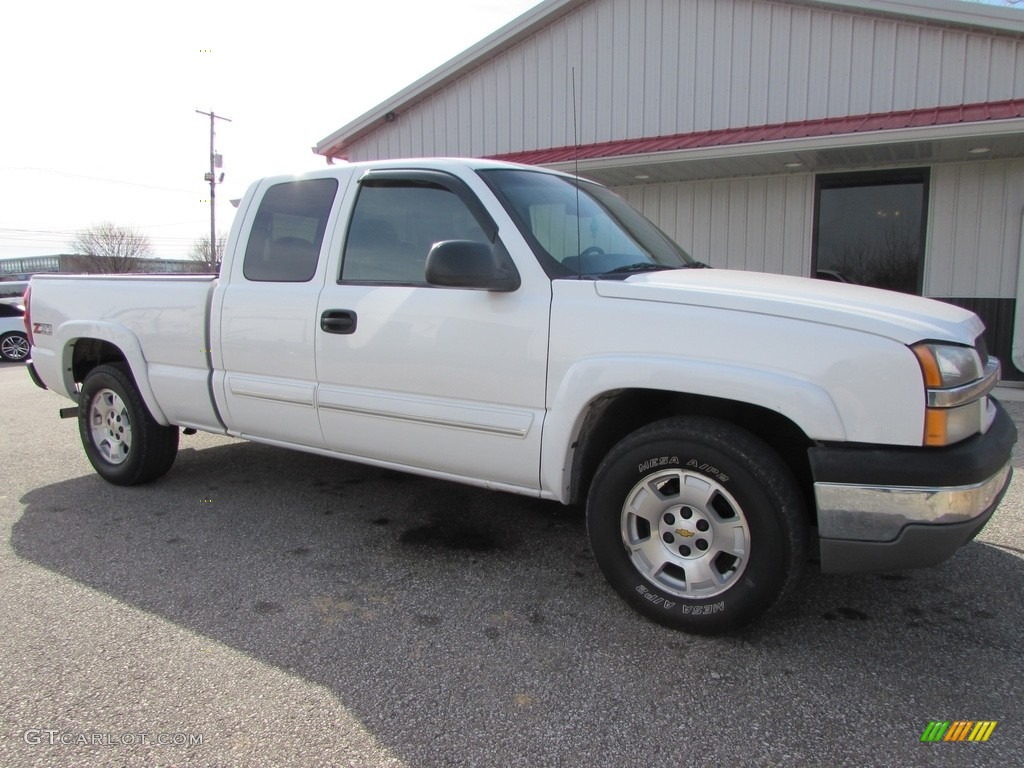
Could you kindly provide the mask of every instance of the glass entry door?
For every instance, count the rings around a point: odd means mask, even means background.
[[[927,202],[928,169],[907,170],[819,176],[817,184],[814,243],[814,275],[822,279],[853,283],[921,295]]]

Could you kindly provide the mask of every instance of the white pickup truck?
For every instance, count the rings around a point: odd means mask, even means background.
[[[936,301],[832,282],[702,268],[658,229],[604,187],[540,169],[487,161],[434,159],[352,164],[256,182],[245,194],[232,227],[220,276],[36,276],[27,302],[34,380],[78,404],[61,415],[77,416],[86,455],[102,478],[122,486],[152,481],[172,468],[180,431],[202,430],[569,504],[585,503],[591,548],[608,582],[633,608],[661,623],[699,633],[725,632],[750,621],[788,594],[808,556],[817,555],[825,572],[887,571],[930,565],[948,558],[984,526],[1007,488],[1016,428],[991,393],[1000,365],[987,355],[976,315]]]

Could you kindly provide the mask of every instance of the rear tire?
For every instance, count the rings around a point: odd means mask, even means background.
[[[80,435],[87,457],[98,474],[112,484],[126,486],[147,483],[164,475],[174,463],[178,447],[179,433],[177,427],[159,425],[149,412],[127,367],[122,364],[105,364],[95,368],[85,378],[79,399],[78,418]]]
[[[793,589],[805,559],[807,528],[804,499],[791,473],[773,449],[752,434],[727,422],[701,416],[661,420],[638,430],[614,446],[599,467],[587,499],[587,527],[594,555],[608,582],[635,610],[659,623],[697,634],[719,634],[743,626],[774,606]]]

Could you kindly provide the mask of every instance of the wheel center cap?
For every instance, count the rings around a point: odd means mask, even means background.
[[[704,510],[686,505],[680,505],[667,508],[662,516],[659,534],[663,544],[674,557],[688,560],[702,557],[711,549],[714,538],[714,530]]]

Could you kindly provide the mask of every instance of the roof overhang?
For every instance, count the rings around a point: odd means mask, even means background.
[[[823,172],[1024,157],[1024,99],[993,104],[863,116],[700,133],[503,155],[493,158],[540,165],[572,173],[577,169],[581,175],[612,186],[789,173]]]

